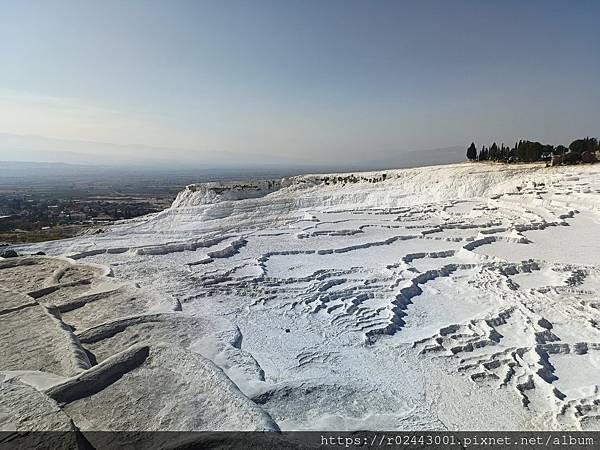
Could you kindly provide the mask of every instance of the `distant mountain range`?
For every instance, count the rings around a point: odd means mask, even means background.
[[[210,155],[210,161],[199,153],[187,150],[135,145],[117,145],[105,143],[61,140],[35,136],[25,136],[0,133],[0,161],[7,161],[24,163],[18,167],[11,166],[12,175],[16,176],[19,170],[34,173],[84,171],[98,171],[97,166],[127,169],[137,168],[144,171],[203,170],[212,172],[222,170],[246,170],[254,172],[260,170],[301,173],[306,172],[364,170],[410,167],[458,162],[465,159],[465,148],[458,146],[425,150],[372,152],[377,158],[360,158],[338,164],[321,164],[286,161],[285,157],[276,158],[269,156],[216,152]],[[86,169],[81,166],[95,166],[97,169]],[[0,177],[7,176],[5,171]]]

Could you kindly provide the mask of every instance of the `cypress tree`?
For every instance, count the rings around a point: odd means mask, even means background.
[[[468,147],[467,152],[467,158],[470,160],[476,160],[477,158],[477,150],[475,144],[472,142],[470,146]]]

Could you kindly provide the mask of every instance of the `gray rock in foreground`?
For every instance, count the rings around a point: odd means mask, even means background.
[[[94,434],[95,431],[191,431],[216,430],[277,431],[278,427],[269,415],[248,398],[215,363],[191,349],[217,332],[207,321],[178,312],[177,303],[107,276],[109,271],[100,266],[79,264],[64,258],[24,257],[0,261],[0,337],[3,344],[0,349],[0,429],[4,431],[73,430],[89,435],[88,440],[76,433],[52,446],[71,448],[77,445],[74,438],[104,448],[119,442],[105,442],[108,435],[118,439],[118,434]],[[235,326],[230,333],[232,343],[223,342],[223,348],[216,348],[221,358],[229,355],[233,365],[236,358],[249,358],[235,345],[238,340]],[[173,435],[165,435],[157,441],[157,435],[142,433],[135,436],[136,445],[151,447],[172,444]],[[36,446],[36,442],[23,442],[23,446]]]

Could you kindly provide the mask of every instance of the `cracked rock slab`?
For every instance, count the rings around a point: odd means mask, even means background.
[[[277,426],[267,414],[241,393],[226,375],[209,360],[197,354],[166,347],[152,347],[137,345],[111,357],[89,370],[48,390],[47,395],[56,400],[84,433],[94,431],[140,431],[153,430],[176,431],[226,430],[278,430]],[[92,444],[95,436],[92,432],[88,438]],[[140,439],[144,439],[144,434],[140,434]]]
[[[0,370],[32,370],[49,372],[58,375],[71,376],[90,367],[90,363],[85,352],[80,345],[78,339],[66,325],[54,314],[31,298],[23,294],[0,290],[0,324]]]

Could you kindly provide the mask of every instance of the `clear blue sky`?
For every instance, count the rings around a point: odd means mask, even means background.
[[[307,161],[319,163],[385,158],[392,153],[496,140],[510,142],[522,137],[553,143],[567,143],[575,137],[600,134],[600,1],[331,1],[325,0],[219,1],[108,1],[12,1],[0,0],[0,134],[37,136],[65,141],[84,141],[190,150],[172,155],[197,161],[219,162],[225,154],[241,160],[266,157],[292,163]]]

